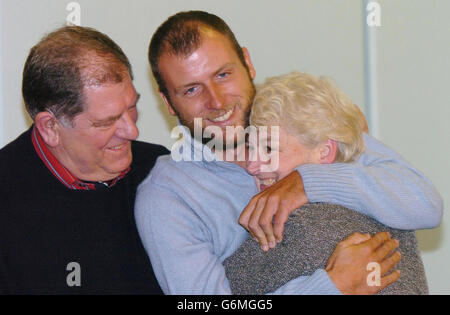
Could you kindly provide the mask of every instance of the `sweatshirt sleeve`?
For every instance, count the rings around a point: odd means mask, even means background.
[[[315,165],[311,164],[303,165],[296,168],[302,178],[306,194],[309,202],[324,202],[338,204],[365,214],[390,227],[400,229],[416,229],[433,228],[439,225],[442,219],[443,209],[443,200],[431,182],[424,175],[409,164],[399,155],[372,137],[364,135],[366,150],[357,162],[347,163],[319,164]]]
[[[225,269],[221,261],[214,253],[214,246],[207,227],[189,207],[175,192],[154,182],[145,181],[138,189],[135,211],[137,227],[144,246],[150,258],[153,269],[160,285],[165,294],[187,294],[191,295],[208,294],[215,294],[226,295],[231,294],[230,285],[225,273]],[[277,290],[273,294],[340,294],[324,270],[317,270],[313,275],[294,279]]]

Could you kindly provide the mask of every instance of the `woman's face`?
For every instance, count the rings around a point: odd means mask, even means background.
[[[249,156],[246,168],[249,174],[254,175],[259,191],[262,191],[289,174],[298,166],[305,164],[315,164],[320,163],[320,155],[319,148],[310,148],[305,146],[295,137],[287,132],[284,128],[279,127],[279,141],[270,135],[274,132],[259,133],[257,139],[250,138],[249,143]],[[278,159],[277,163],[273,163],[273,159]],[[269,165],[277,165],[270,169]]]

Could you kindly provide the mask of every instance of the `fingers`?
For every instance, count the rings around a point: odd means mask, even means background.
[[[249,225],[249,223],[250,219],[254,212],[257,202],[256,196],[251,199],[251,200],[247,206],[243,211],[240,216],[238,220],[239,224],[245,228],[250,234],[253,239],[257,241],[261,244],[259,237],[263,236],[259,227],[255,228],[252,229]]]
[[[255,197],[253,197],[249,203],[245,208],[241,214],[238,221],[240,225],[242,225],[245,229],[249,231],[248,223],[251,216],[256,205]]]
[[[380,232],[376,234],[371,238],[371,239],[367,241],[367,245],[371,248],[372,251],[374,251],[391,238],[389,233],[387,232]]]
[[[260,214],[259,219],[255,217],[255,220],[258,220],[258,224],[263,231],[268,242],[269,248],[274,248],[276,245],[276,240],[274,234],[273,226],[272,224],[274,213],[278,212],[279,202],[277,198],[271,198],[269,197],[264,205],[261,205],[263,208]]]
[[[252,198],[249,204],[242,213],[239,219],[239,223],[250,232],[252,236],[257,238],[262,250],[266,251],[270,248],[274,248],[276,245],[276,240],[274,235],[272,221],[274,213],[277,211],[279,202],[277,198],[266,198],[264,194],[259,194]]]
[[[381,284],[377,291],[381,291],[382,290],[393,283],[399,279],[401,272],[398,270],[396,270],[391,273],[385,276],[380,279],[380,284]]]
[[[265,200],[261,199],[259,199],[248,221],[248,228],[251,233],[257,238],[262,250],[267,252],[269,248],[268,241],[264,232],[259,223],[259,219],[262,212],[264,208]]]
[[[380,270],[382,275],[386,274],[387,273],[392,270],[397,263],[401,260],[401,253],[397,251],[389,257],[383,260],[380,265]]]
[[[379,262],[381,262],[397,248],[398,248],[399,244],[398,240],[392,239],[390,239],[386,241],[374,252],[374,258]]]
[[[258,239],[263,250],[267,250],[276,246],[276,241],[281,242],[283,237],[284,225],[287,222],[290,212],[298,208],[308,202],[306,195],[303,188],[303,184],[299,173],[296,170],[266,190],[253,197],[250,202],[241,214],[238,222],[255,237]],[[272,223],[275,215],[274,227]]]
[[[283,238],[284,230],[285,225],[288,220],[290,213],[291,213],[288,208],[284,207],[279,207],[276,213],[275,212],[274,222],[273,233],[276,240],[276,242],[280,243],[281,242]]]
[[[327,262],[327,264],[325,268],[325,271],[330,271],[333,267],[336,260],[336,258],[338,254],[337,255],[337,250],[335,250],[329,258]]]

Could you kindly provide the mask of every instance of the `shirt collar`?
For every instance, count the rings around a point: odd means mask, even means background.
[[[181,148],[174,148],[181,151],[182,159],[186,161],[196,161],[200,162],[207,168],[213,169],[236,170],[240,172],[246,172],[244,168],[236,164],[231,162],[225,161],[220,158],[206,145],[194,137],[191,133],[188,127],[184,126],[178,121],[178,132],[181,132],[183,138],[179,144]],[[183,148],[189,148],[191,149],[184,153]]]
[[[39,132],[35,126],[34,126],[31,134],[32,142],[36,152],[40,158],[46,166],[56,178],[68,188],[74,190],[94,190],[99,187],[112,187],[130,171],[130,166],[125,170],[117,177],[112,180],[105,182],[85,182],[78,179],[68,170],[61,164],[51,152],[43,140]]]

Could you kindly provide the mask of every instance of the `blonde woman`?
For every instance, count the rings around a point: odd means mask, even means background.
[[[264,190],[287,175],[300,165],[313,164],[350,163],[358,159],[365,150],[363,132],[364,126],[361,122],[361,113],[357,106],[341,91],[328,80],[324,78],[317,78],[309,74],[294,72],[290,74],[271,78],[258,88],[249,122],[257,127],[279,128],[279,139],[270,139],[271,132],[267,132],[267,138],[259,139],[258,143],[249,142],[251,157],[247,163],[247,171],[253,175],[260,191]],[[224,262],[225,270],[234,294],[263,294],[271,292],[290,280],[300,276],[310,275],[319,268],[328,270],[333,262],[333,257],[329,258],[338,243],[358,231],[361,240],[381,231],[388,231],[392,237],[400,241],[397,255],[401,254],[402,259],[396,268],[402,271],[399,280],[381,291],[380,294],[427,294],[428,290],[423,266],[420,256],[414,231],[403,231],[390,228],[365,215],[338,205],[321,203],[312,203],[304,206],[291,214],[286,225],[283,242],[268,252],[261,251],[258,243],[250,238],[245,241],[237,251]],[[385,272],[382,266],[367,266],[372,273],[367,285],[380,285],[377,281]],[[270,159],[261,160],[260,152],[267,152],[271,158],[277,158],[278,168],[268,171],[263,168],[271,163]]]

